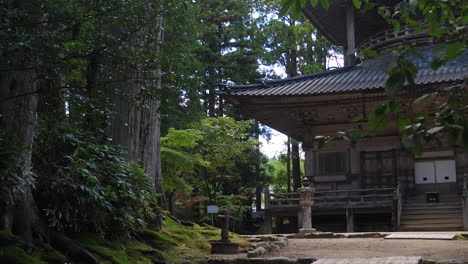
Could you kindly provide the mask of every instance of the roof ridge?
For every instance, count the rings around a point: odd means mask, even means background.
[[[287,78],[283,79],[271,80],[266,80],[256,84],[238,85],[228,85],[227,88],[230,89],[241,90],[245,89],[262,88],[268,88],[275,84],[281,84],[290,83],[306,79],[310,79],[327,76],[327,75],[334,74],[347,71],[357,67],[357,65],[353,66],[349,66],[343,67],[336,69],[320,72],[292,77]]]

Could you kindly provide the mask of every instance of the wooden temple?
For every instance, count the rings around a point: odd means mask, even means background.
[[[425,32],[415,32],[409,27],[402,27],[400,32],[395,32],[379,15],[376,10],[359,11],[351,7],[351,1],[333,0],[328,10],[306,6],[302,11],[328,39],[345,48],[345,67],[334,70],[280,80],[265,81],[259,84],[232,86],[222,95],[226,100],[261,122],[302,142],[305,155],[305,178],[315,190],[312,196],[312,226],[321,231],[351,232],[410,230],[468,230],[468,176],[468,154],[452,146],[426,146],[421,156],[415,156],[401,147],[398,128],[391,126],[377,136],[365,139],[352,146],[342,141],[332,141],[320,149],[314,148],[314,137],[319,136],[335,136],[337,132],[355,127],[361,121],[364,125],[371,110],[388,98],[384,91],[385,82],[388,77],[387,70],[394,59],[390,55],[389,50],[403,43],[414,46],[422,53],[426,60],[415,57],[408,57],[420,70],[414,81],[418,87],[431,90],[462,83],[468,74],[468,54],[461,56],[435,71],[429,65],[435,55],[434,48],[445,44],[435,40]],[[302,227],[302,214],[299,193],[274,193],[266,192],[264,219],[267,232],[295,232]],[[365,59],[357,63],[356,57],[363,49],[373,49],[388,60]],[[405,111],[413,101],[402,93],[401,109]],[[365,118],[357,123],[351,120],[359,115]],[[390,4],[396,1],[384,1]]]

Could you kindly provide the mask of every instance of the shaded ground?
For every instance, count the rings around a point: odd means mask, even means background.
[[[421,256],[425,259],[439,260],[447,260],[468,261],[468,240],[386,240],[382,238],[345,238],[341,239],[289,239],[289,244],[281,250],[263,255],[262,258],[280,257],[299,258],[307,257],[320,258],[345,258],[395,256]]]

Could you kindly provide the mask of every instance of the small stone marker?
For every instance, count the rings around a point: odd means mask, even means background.
[[[222,209],[222,214],[217,217],[220,218],[224,221],[223,222],[221,232],[221,240],[213,241],[210,242],[212,247],[211,252],[213,254],[237,254],[239,245],[236,243],[232,243],[229,239],[229,220],[232,216],[229,216],[227,208]]]
[[[223,223],[221,233],[221,239],[220,241],[226,242],[230,242],[229,237],[229,222],[230,216],[229,216],[227,208],[224,208],[222,211],[222,215],[220,215],[217,217],[223,219]]]
[[[383,264],[381,263],[390,264],[418,264],[421,260],[420,256],[396,256],[392,257],[385,257],[363,258],[354,258],[332,259],[319,259],[312,264]]]
[[[456,238],[456,234],[453,233],[451,234],[431,233],[394,233],[385,237],[385,239],[414,239],[435,240],[452,240]]]

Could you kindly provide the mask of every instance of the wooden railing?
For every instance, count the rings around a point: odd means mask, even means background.
[[[299,193],[295,192],[290,192],[292,193],[270,193],[269,206],[268,208],[273,209],[271,208],[286,207],[299,207],[300,197],[299,198]]]
[[[416,44],[429,44],[434,42],[434,38],[430,36],[427,32],[427,30],[423,30],[419,32],[415,31],[413,26],[402,26],[398,32],[395,32],[393,28],[387,30],[376,34],[370,37],[362,43],[360,45],[358,48],[359,52],[367,49],[371,49],[377,52],[384,50],[388,50],[394,47],[401,45],[401,43],[404,39],[407,43]]]
[[[323,207],[346,208],[371,207],[380,206],[392,206],[393,202],[397,197],[396,188],[380,188],[376,189],[358,189],[344,190],[322,191],[315,191],[312,200],[314,203],[313,207]],[[300,195],[296,192],[291,193],[270,193],[268,209],[283,208],[300,207]]]

